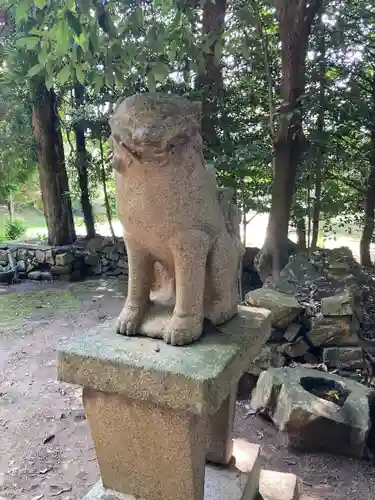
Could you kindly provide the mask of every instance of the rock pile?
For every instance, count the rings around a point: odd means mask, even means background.
[[[128,274],[128,264],[123,240],[119,239],[114,243],[110,238],[98,237],[89,240],[79,239],[73,246],[55,247],[44,245],[23,243],[0,245],[0,269],[6,269],[9,264],[9,251],[11,251],[14,261],[17,262],[18,277],[22,279],[26,278],[34,280],[44,280],[48,281],[57,279],[69,281],[74,281],[82,279],[87,276],[116,276]]]
[[[304,255],[296,254],[291,257],[286,267],[282,270],[279,280],[275,283],[268,281],[260,288],[248,292],[245,301],[248,305],[270,309],[272,313],[272,332],[260,355],[249,368],[249,373],[257,376],[269,367],[280,367],[294,363],[314,365],[324,364],[324,369],[359,380],[364,365],[362,343],[360,339],[364,321],[363,304],[363,293],[357,291],[363,289],[366,282],[370,290],[372,277],[368,275],[354,259],[350,249],[344,248],[332,250],[317,251],[310,260]]]

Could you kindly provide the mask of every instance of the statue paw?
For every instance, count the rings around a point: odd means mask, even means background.
[[[174,316],[170,320],[164,332],[164,341],[168,344],[176,346],[188,345],[200,338],[202,334],[202,325],[203,321],[202,318],[194,316]]]
[[[139,331],[143,319],[143,315],[140,307],[136,306],[131,306],[125,305],[119,316],[117,320],[116,327],[117,333],[130,336],[136,335]]]

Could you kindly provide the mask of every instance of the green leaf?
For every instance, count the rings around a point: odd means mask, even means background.
[[[68,22],[69,25],[78,37],[81,35],[82,31],[82,27],[80,22],[78,18],[71,12],[67,12],[66,15]]]
[[[147,75],[147,83],[149,92],[155,92],[156,90],[156,81],[154,75],[150,70]]]
[[[44,8],[47,2],[47,0],[34,0],[35,5],[40,9]]]
[[[68,80],[71,74],[71,70],[70,65],[67,65],[63,67],[57,75],[57,79],[60,85],[64,85]]]
[[[85,53],[88,51],[89,47],[89,40],[86,35],[86,34],[82,32],[78,38],[77,41],[79,45]]]
[[[31,78],[37,75],[43,70],[43,66],[41,64],[37,64],[31,68],[28,72],[27,76]]]
[[[69,51],[71,43],[71,38],[69,30],[69,25],[65,19],[59,22],[55,27],[55,33],[57,46],[56,47],[56,52],[58,56],[65,55]]]
[[[28,15],[30,4],[28,1],[21,1],[17,6],[15,12],[15,17],[16,23],[19,23],[28,19]]]
[[[23,38],[19,38],[16,42],[16,46],[19,47],[26,47],[29,49],[34,49],[40,40],[39,37],[21,37]]]
[[[52,88],[53,84],[53,74],[51,73],[52,74],[47,74],[45,82],[45,84],[48,90],[50,90]]]
[[[161,62],[158,62],[153,65],[151,70],[153,75],[156,82],[164,82],[164,81],[169,74],[169,69],[168,65],[163,62],[159,61]]]
[[[111,67],[107,67],[105,70],[105,81],[106,85],[110,88],[114,87],[115,81],[114,75],[112,70]]]
[[[134,12],[134,19],[137,26],[142,27],[144,26],[144,13],[142,8],[138,6]]]
[[[98,33],[96,29],[96,25],[95,27],[91,28],[89,35],[89,39],[90,49],[93,54],[99,52],[100,47],[99,44],[99,40]]]
[[[83,85],[85,81],[85,76],[84,71],[82,67],[82,65],[78,65],[75,67],[76,77],[77,79],[79,83],[80,83]]]

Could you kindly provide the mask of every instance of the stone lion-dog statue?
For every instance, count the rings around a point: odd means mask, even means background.
[[[238,289],[238,270],[244,251],[234,217],[227,220],[219,200],[214,170],[205,168],[200,130],[201,105],[177,96],[158,93],[145,93],[129,97],[117,104],[110,121],[116,188],[117,212],[123,227],[129,267],[128,291],[124,307],[117,321],[117,332],[126,335],[138,335],[151,303],[150,298],[155,282],[161,279],[168,282],[174,296],[174,311],[162,333],[165,343],[182,346],[196,341],[202,334],[204,318],[216,325],[224,323],[237,313]]]

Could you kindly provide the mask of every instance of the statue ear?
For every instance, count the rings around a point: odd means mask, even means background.
[[[194,101],[191,103],[193,108],[193,112],[198,122],[200,122],[202,117],[202,102],[200,101]]]

